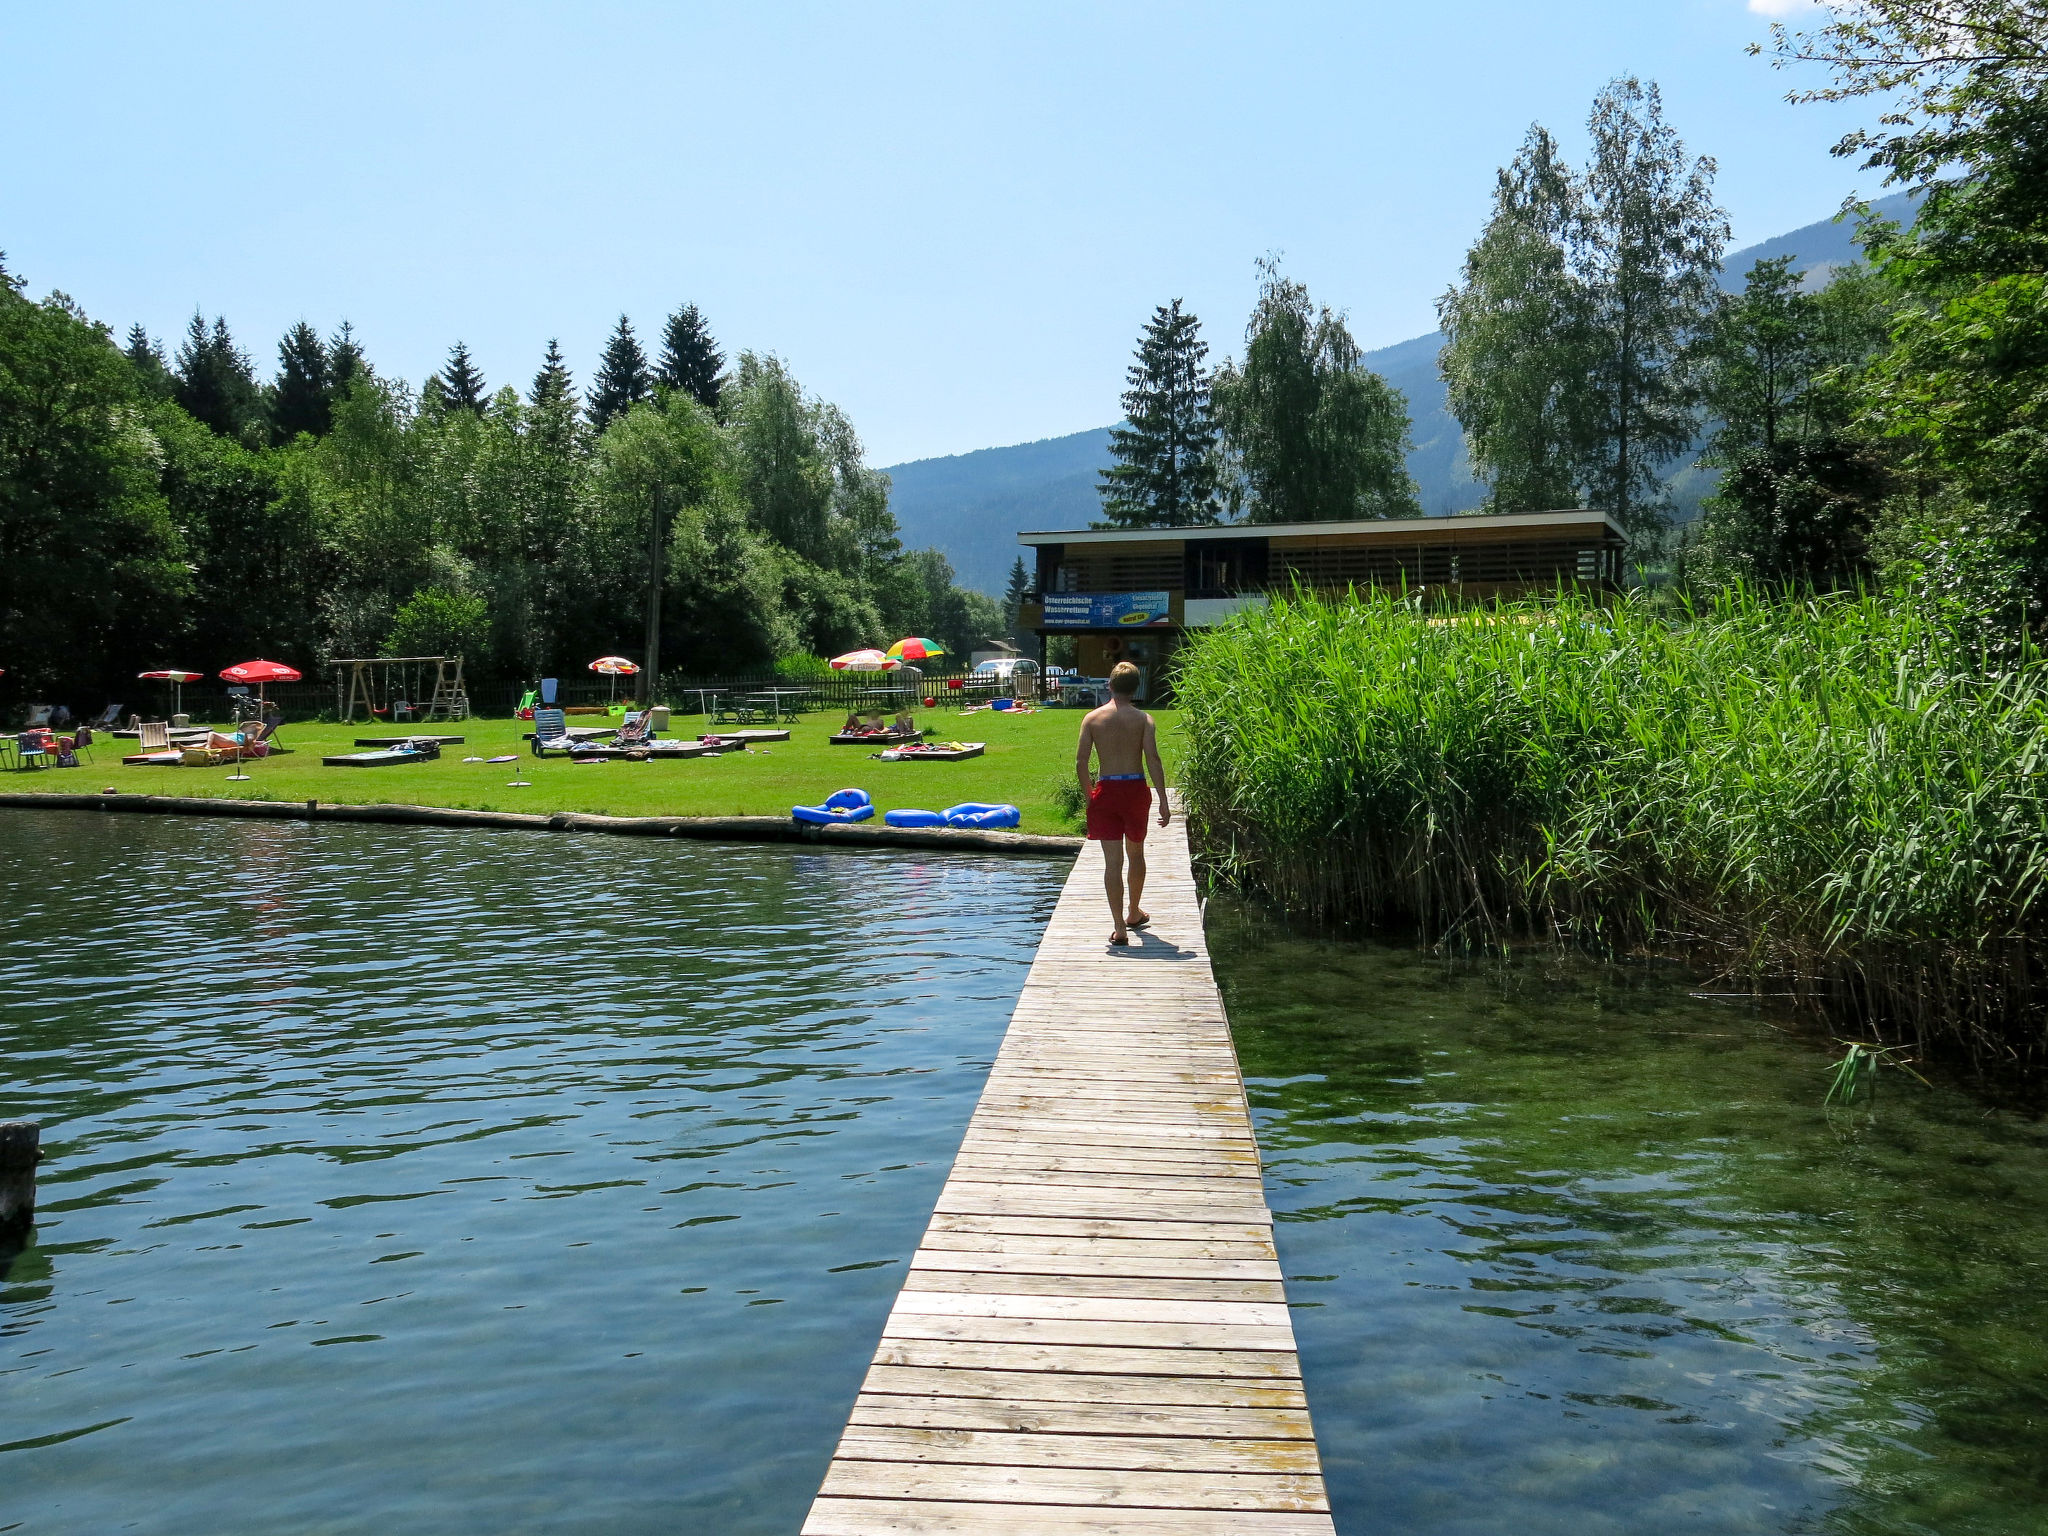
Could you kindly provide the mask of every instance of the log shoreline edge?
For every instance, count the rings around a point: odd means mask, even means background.
[[[694,817],[618,817],[572,812],[529,814],[394,804],[338,804],[316,801],[285,801],[123,794],[0,794],[0,809],[81,811],[126,814],[163,814],[252,819],[414,825],[529,831],[580,832],[724,842],[793,844],[846,849],[895,849],[1055,858],[1072,858],[1083,847],[1081,838],[957,828],[900,828],[859,825],[814,826],[772,816]]]

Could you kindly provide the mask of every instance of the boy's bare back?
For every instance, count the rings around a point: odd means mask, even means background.
[[[1156,727],[1151,717],[1134,703],[1114,698],[1111,702],[1092,711],[1082,721],[1080,744],[1083,756],[1091,745],[1096,755],[1098,775],[1128,775],[1144,773],[1147,747],[1156,755]]]

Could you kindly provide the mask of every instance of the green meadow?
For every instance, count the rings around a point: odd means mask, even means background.
[[[828,738],[843,717],[818,713],[793,724],[791,740],[697,759],[579,763],[562,756],[535,758],[525,738],[529,722],[483,718],[418,729],[466,737],[437,760],[372,768],[326,767],[323,756],[354,752],[356,737],[394,734],[386,725],[289,724],[279,734],[288,752],[238,767],[128,766],[119,759],[134,743],[100,737],[92,760],[76,769],[27,769],[0,773],[4,792],[91,793],[110,788],[125,793],[359,803],[390,803],[542,813],[566,811],[616,815],[787,815],[794,804],[815,804],[834,791],[852,785],[868,791],[879,808],[943,808],[966,801],[1017,804],[1025,831],[1058,834],[1079,830],[1062,812],[1058,785],[1070,777],[1081,711],[1057,710],[1028,714],[982,711],[967,715],[944,709],[918,712],[928,740],[984,741],[984,756],[959,762],[877,761],[867,747],[831,745]],[[1170,766],[1177,737],[1173,711],[1162,711],[1161,740]],[[705,724],[700,717],[677,716],[666,736],[692,736]],[[508,754],[518,754],[514,763],[469,762]]]

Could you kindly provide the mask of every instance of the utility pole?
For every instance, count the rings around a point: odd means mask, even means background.
[[[641,703],[650,709],[656,701],[655,692],[659,683],[660,659],[661,603],[664,573],[663,550],[663,493],[659,486],[651,492],[649,553],[650,561],[645,650],[646,690]]]

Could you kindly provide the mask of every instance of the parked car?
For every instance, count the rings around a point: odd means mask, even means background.
[[[1040,668],[1035,660],[1022,657],[1004,657],[984,661],[975,666],[968,678],[968,687],[978,693],[1026,698],[1037,696]]]

